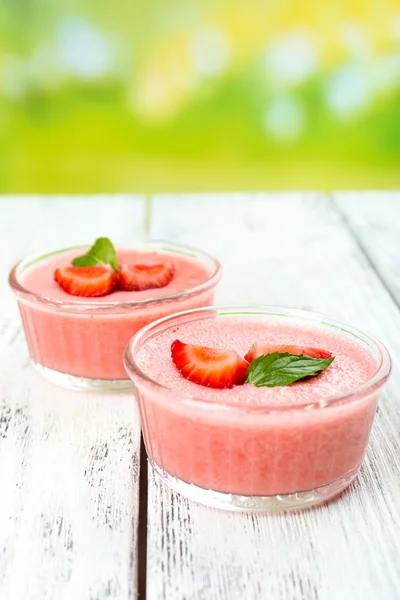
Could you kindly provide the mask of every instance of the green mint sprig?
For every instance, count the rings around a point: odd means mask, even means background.
[[[111,241],[107,238],[98,238],[87,253],[74,259],[71,264],[75,267],[86,267],[100,265],[110,264],[116,272],[119,268],[118,261],[115,249]]]
[[[327,359],[312,358],[302,355],[275,352],[266,355],[262,355],[250,363],[247,373],[246,383],[250,383],[258,387],[267,386],[267,387],[286,386],[305,377],[312,376],[328,368],[333,361],[335,357],[331,357]]]

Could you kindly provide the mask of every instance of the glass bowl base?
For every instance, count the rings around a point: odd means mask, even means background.
[[[152,467],[157,479],[176,492],[189,499],[210,507],[232,511],[250,513],[254,512],[275,513],[309,508],[326,502],[332,499],[348,487],[357,475],[359,467],[350,471],[344,476],[324,486],[311,490],[288,494],[269,496],[248,496],[218,492],[210,489],[206,489],[190,484],[170,475],[156,464],[149,459],[149,463]]]
[[[57,385],[68,389],[84,391],[101,392],[121,392],[134,389],[133,382],[129,379],[108,380],[98,379],[93,379],[84,377],[80,377],[56,371],[48,368],[38,363],[31,361],[35,369],[46,379]]]

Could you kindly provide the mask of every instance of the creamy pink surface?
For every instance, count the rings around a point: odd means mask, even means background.
[[[131,292],[118,290],[107,296],[95,298],[94,302],[132,302],[162,297],[180,292],[196,286],[210,278],[210,270],[198,261],[189,256],[173,253],[137,250],[122,250],[117,252],[119,264],[139,264],[150,265],[167,262],[168,261],[174,263],[176,270],[174,277],[166,287],[136,292]],[[85,253],[88,249],[79,249],[66,252],[51,257],[34,265],[23,272],[20,278],[21,284],[32,292],[68,302],[74,301],[78,302],[87,301],[89,299],[68,295],[54,280],[54,273],[57,268],[65,266],[71,266],[72,259]]]
[[[278,326],[254,320],[235,318],[218,319],[212,318],[177,326],[147,341],[139,351],[137,361],[142,370],[159,383],[171,388],[172,392],[164,391],[135,377],[147,449],[152,460],[171,475],[204,488],[229,493],[264,496],[293,493],[317,488],[337,480],[349,478],[357,471],[366,448],[377,402],[377,393],[323,408],[296,408],[296,405],[311,404],[332,395],[352,389],[371,378],[377,370],[376,362],[366,349],[355,341],[328,328],[293,326],[288,319]],[[173,339],[216,348],[233,348],[243,356],[255,341],[321,347],[334,353],[336,359],[327,370],[319,375],[286,387],[258,388],[250,384],[223,390],[207,388],[187,381],[179,374],[170,357],[170,346]],[[191,396],[202,400],[184,401],[183,396]],[[293,410],[278,410],[284,405],[294,406]],[[263,406],[273,409],[262,411]]]
[[[209,268],[197,259],[177,253],[133,251],[118,251],[119,262],[150,264],[172,261],[177,269],[173,279],[165,288],[136,292],[118,291],[101,298],[89,299],[68,295],[53,280],[55,267],[70,265],[72,258],[83,252],[71,251],[45,259],[27,268],[20,277],[21,284],[31,291],[53,299],[75,304],[74,309],[62,310],[56,306],[20,300],[19,304],[31,356],[34,362],[59,372],[94,379],[128,379],[123,363],[124,349],[130,337],[143,326],[154,320],[178,311],[212,304],[214,288],[179,299],[163,301],[163,297],[189,289],[208,280],[211,275]],[[81,309],[83,303],[93,301],[97,303],[136,302],[155,298],[159,300],[154,304],[134,307],[118,306],[103,312],[95,309]]]
[[[293,404],[314,402],[318,398],[339,393],[357,386],[370,378],[376,370],[376,364],[369,352],[351,338],[339,335],[333,331],[322,330],[293,326],[266,326],[257,321],[252,323],[238,319],[221,320],[216,323],[213,318],[181,325],[165,332],[147,342],[138,355],[138,363],[144,372],[161,384],[178,390],[183,394],[196,397],[209,402],[267,405]],[[270,343],[274,345],[288,345],[311,346],[329,350],[336,358],[329,368],[315,377],[283,387],[267,388],[247,384],[230,389],[216,390],[190,382],[181,376],[171,359],[171,343],[177,339],[185,343],[224,349],[233,349],[243,357],[255,342]]]

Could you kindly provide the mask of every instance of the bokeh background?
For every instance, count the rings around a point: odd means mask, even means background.
[[[208,1],[132,0],[0,0],[0,192],[140,192],[202,190],[392,188],[400,186],[400,0],[285,1],[219,0]]]

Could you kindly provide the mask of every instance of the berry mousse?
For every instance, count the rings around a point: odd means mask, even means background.
[[[288,508],[322,502],[345,488],[356,475],[366,448],[378,398],[378,390],[389,374],[390,361],[384,347],[375,339],[334,320],[320,319],[312,313],[287,309],[264,311],[252,307],[252,312],[228,309],[205,309],[171,317],[140,332],[128,345],[125,362],[136,387],[147,449],[153,466],[166,483],[192,497],[196,497],[193,486],[201,490],[199,500],[218,506],[235,502],[230,494],[250,499],[250,506],[271,509],[265,498]],[[230,495],[215,503],[215,495],[208,502],[207,495],[216,494]]]
[[[17,296],[32,360],[35,365],[47,377],[67,386],[106,389],[125,387],[129,383],[123,364],[124,349],[130,337],[143,326],[159,318],[181,310],[212,304],[216,284],[220,277],[220,267],[216,260],[202,252],[182,246],[160,242],[129,248],[117,248],[106,238],[99,238],[92,247],[67,249],[40,257],[29,258],[15,266],[10,275],[10,284]]]

